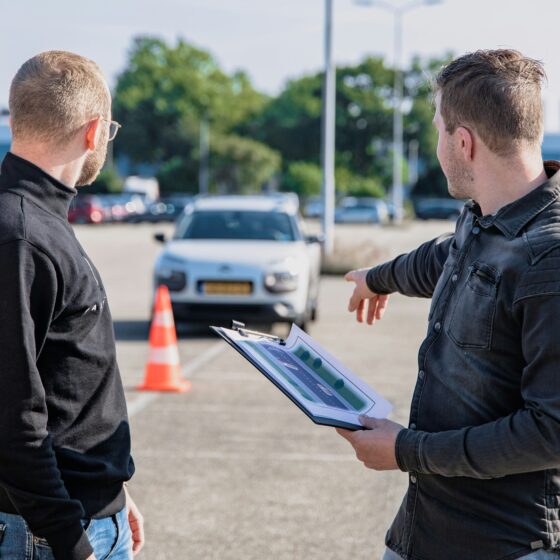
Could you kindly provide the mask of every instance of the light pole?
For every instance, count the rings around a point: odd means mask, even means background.
[[[325,20],[324,43],[325,67],[323,85],[322,119],[321,136],[322,189],[323,209],[322,221],[324,240],[323,250],[326,255],[330,255],[334,247],[334,208],[335,190],[334,167],[335,145],[335,69],[332,60],[332,12],[333,0],[325,0]]]
[[[207,195],[209,191],[209,122],[208,113],[205,112],[201,117],[199,133],[199,194],[203,195]]]
[[[400,5],[396,5],[384,0],[355,0],[356,3],[364,6],[377,7],[384,9],[392,13],[394,17],[394,66],[393,117],[393,176],[392,199],[394,210],[394,223],[401,223],[403,216],[403,184],[402,180],[404,151],[403,146],[403,115],[402,111],[403,89],[402,55],[403,17],[405,13],[420,6],[440,4],[444,0],[416,0]]]

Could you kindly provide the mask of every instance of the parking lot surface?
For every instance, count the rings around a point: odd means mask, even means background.
[[[75,232],[101,272],[108,293],[115,326],[119,362],[128,400],[137,472],[130,487],[146,518],[147,546],[140,556],[149,560],[187,559],[254,560],[263,558],[321,560],[349,558],[360,560],[380,558],[385,533],[402,499],[408,480],[400,471],[380,473],[369,470],[357,461],[350,446],[330,428],[316,426],[265,378],[223,342],[201,330],[180,327],[179,350],[185,375],[193,380],[192,391],[180,395],[138,392],[134,388],[141,382],[148,351],[148,322],[151,292],[151,266],[161,246],[152,241],[154,231],[170,232],[170,226],[136,225],[78,226]],[[309,333],[396,406],[392,419],[405,424],[416,375],[416,352],[425,331],[429,301],[392,296],[385,319],[372,327],[357,324],[345,308],[352,288],[340,277],[322,277],[318,319]],[[426,222],[399,230],[366,226],[339,226],[336,233],[344,240],[358,237],[379,244],[384,255],[396,254],[450,229],[448,222]],[[287,334],[285,326],[277,327],[278,334]]]

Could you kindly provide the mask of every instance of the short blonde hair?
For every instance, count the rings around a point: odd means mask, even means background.
[[[97,116],[109,116],[111,100],[106,82],[99,67],[95,62],[74,53],[62,51],[48,51],[37,55],[26,61],[17,72],[10,87],[9,106],[12,124],[12,135],[15,140],[29,140],[40,141],[59,146],[67,144],[87,121]]]

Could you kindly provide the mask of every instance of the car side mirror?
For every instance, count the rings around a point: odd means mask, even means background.
[[[309,235],[305,237],[305,242],[308,244],[314,244],[319,243],[317,244],[322,244],[326,241],[323,235]]]
[[[154,234],[154,240],[160,243],[164,243],[166,242],[166,238],[164,233],[158,233]]]

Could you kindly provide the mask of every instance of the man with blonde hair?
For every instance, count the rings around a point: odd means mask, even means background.
[[[437,75],[434,124],[439,134],[437,154],[452,197],[468,200],[453,233],[426,243],[410,253],[368,270],[351,271],[346,277],[356,285],[348,307],[362,323],[381,319],[390,293],[432,298],[427,335],[419,350],[417,379],[407,428],[387,420],[364,419],[364,432],[340,431],[367,467],[380,470],[396,468],[408,473],[408,491],[387,536],[385,559],[430,560],[471,560],[560,559],[560,346],[557,338],[560,327],[560,161],[542,161],[543,115],[540,86],[545,76],[542,64],[513,50],[503,49],[469,53],[451,62]]]
[[[123,388],[117,364],[112,321],[101,278],[69,226],[66,214],[79,186],[89,184],[96,178],[104,162],[109,141],[113,139],[120,125],[111,120],[111,95],[99,68],[94,62],[73,53],[52,51],[37,55],[24,63],[14,78],[10,90],[11,148],[1,165],[0,184],[0,385],[0,558],[24,560],[100,560],[111,555],[112,560],[127,560],[143,546],[143,520],[125,485],[135,471],[130,452],[130,434]]]

